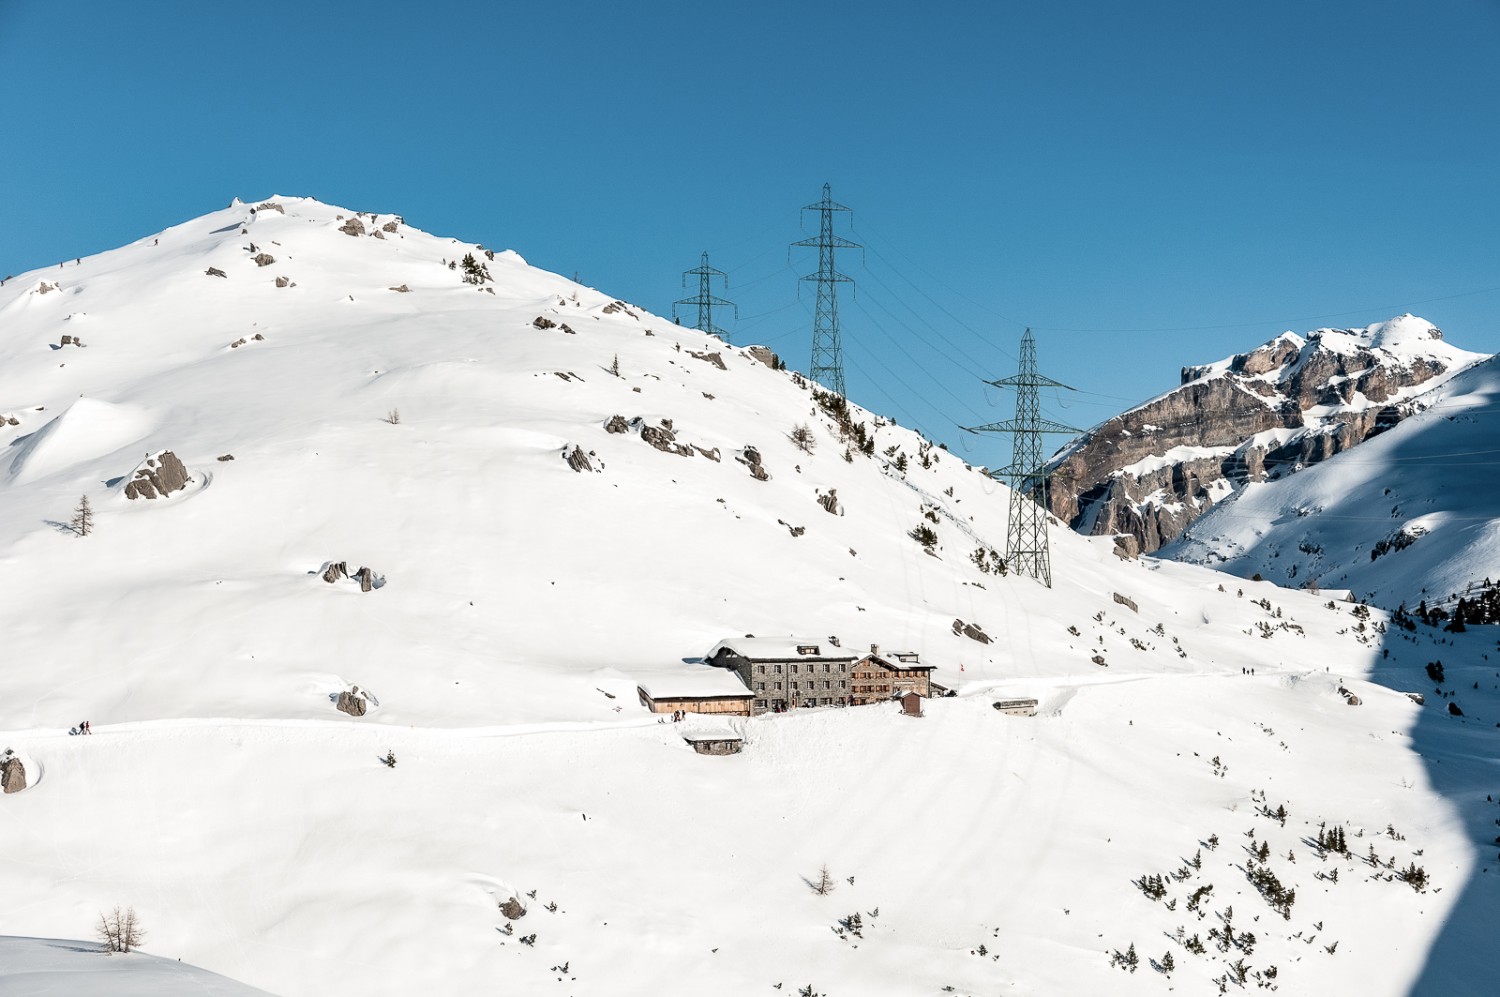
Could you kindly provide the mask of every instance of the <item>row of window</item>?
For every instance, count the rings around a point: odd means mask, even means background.
[[[832,671],[832,664],[826,662],[822,664],[822,671],[826,674]],[[761,664],[756,666],[758,674],[767,674],[767,665]],[[773,664],[774,674],[781,674],[783,671],[783,664]],[[808,664],[806,667],[807,673],[811,674],[817,671],[817,664]],[[798,674],[800,665],[794,663],[789,666],[792,674]]]
[[[835,704],[835,699],[830,697],[823,697],[821,698],[811,697],[802,701],[802,706],[830,706]],[[766,711],[769,707],[768,700],[761,699],[754,701],[754,708],[758,711]],[[778,701],[784,705],[784,701]]]
[[[804,683],[793,682],[789,684],[794,691],[804,687],[810,690],[816,688],[816,681],[808,681]],[[764,692],[767,688],[767,682],[756,682],[756,692]],[[824,690],[833,690],[832,680],[823,680],[823,686]],[[783,683],[775,680],[771,687],[776,691],[782,691]],[[842,690],[848,687],[847,681],[840,680],[837,687]]]

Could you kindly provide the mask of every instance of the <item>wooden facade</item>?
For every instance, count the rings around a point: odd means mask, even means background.
[[[641,704],[651,712],[661,714],[670,714],[680,710],[689,713],[719,715],[750,716],[752,697],[748,691],[744,694],[716,695],[654,695],[643,686],[638,686],[638,694]]]

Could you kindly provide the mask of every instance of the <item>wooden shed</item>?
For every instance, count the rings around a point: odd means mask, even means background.
[[[653,673],[637,685],[640,704],[653,713],[670,714],[680,711],[694,714],[750,716],[753,697],[734,671],[696,664],[678,666]]]
[[[922,707],[923,696],[915,691],[905,691],[899,698],[903,714],[908,716],[919,717],[923,716]]]

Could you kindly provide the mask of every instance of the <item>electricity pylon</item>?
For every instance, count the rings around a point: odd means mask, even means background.
[[[852,282],[850,278],[838,272],[835,266],[834,253],[835,248],[862,248],[859,244],[835,235],[833,231],[833,212],[852,210],[831,199],[830,184],[824,183],[821,202],[804,206],[803,211],[814,210],[820,212],[820,232],[817,238],[798,241],[793,246],[819,248],[819,265],[817,273],[803,276],[802,281],[817,281],[817,296],[812,344],[811,379],[841,397],[846,395],[837,304],[837,283]]]
[[[708,262],[708,254],[705,250],[701,256],[701,262],[698,268],[683,272],[683,286],[687,287],[687,277],[694,275],[699,276],[699,292],[697,297],[684,299],[674,302],[673,307],[673,318],[677,320],[677,305],[696,305],[698,309],[698,318],[696,328],[729,342],[729,334],[724,330],[714,325],[712,319],[712,309],[716,306],[733,308],[738,319],[737,307],[733,302],[715,296],[711,293],[710,281],[715,275],[723,280],[727,291],[727,274],[710,266]]]
[[[997,387],[1015,387],[1017,391],[1016,415],[1014,419],[964,429],[970,432],[1005,432],[1013,435],[1012,464],[991,472],[991,476],[1007,479],[1011,489],[1005,557],[1011,571],[1034,578],[1051,588],[1050,557],[1047,526],[1046,476],[1043,459],[1042,434],[1049,433],[1076,435],[1083,431],[1040,417],[1039,387],[1072,388],[1038,373],[1035,341],[1028,327],[1022,337],[1019,370],[1016,376],[985,382]]]

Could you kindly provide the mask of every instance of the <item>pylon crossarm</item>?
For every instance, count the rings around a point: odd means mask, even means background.
[[[1049,387],[1060,388],[1076,392],[1077,389],[1042,375],[1036,374],[1029,377],[1018,375],[1002,379],[983,382],[996,387]]]
[[[863,248],[863,245],[835,235],[830,235],[826,240],[822,237],[806,239],[790,244],[795,247],[804,247],[821,248],[825,246],[831,246],[835,248]]]

